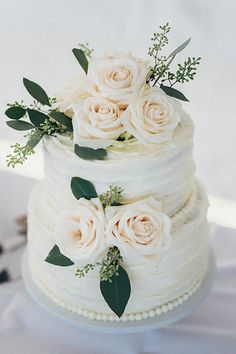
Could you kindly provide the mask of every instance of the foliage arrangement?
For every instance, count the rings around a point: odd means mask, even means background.
[[[128,275],[124,268],[121,265],[123,260],[119,249],[115,246],[109,248],[106,255],[102,261],[95,264],[88,264],[80,268],[77,268],[75,275],[82,279],[89,272],[95,269],[96,265],[100,267],[99,273],[100,281],[100,287],[101,293],[110,308],[117,316],[121,317],[124,311],[130,297],[131,287]],[[120,205],[122,189],[116,186],[111,186],[107,192],[98,196],[94,186],[90,181],[77,177],[73,177],[71,180],[71,190],[76,199],[85,198],[89,200],[93,198],[99,197],[104,208],[111,205]],[[60,252],[59,248],[56,244],[51,250],[45,260],[47,262],[59,266],[70,266],[74,265],[74,262]]]
[[[50,98],[42,87],[34,82],[24,78],[23,83],[26,89],[34,100],[30,106],[26,106],[23,101],[8,104],[8,108],[5,113],[10,120],[6,122],[9,127],[21,131],[30,131],[26,136],[26,144],[22,146],[18,143],[11,146],[13,152],[7,156],[7,165],[13,167],[19,164],[23,164],[30,155],[34,154],[34,148],[40,141],[44,135],[49,135],[62,134],[68,132],[72,133],[73,128],[71,119],[63,113],[54,108],[56,100],[55,97]],[[153,64],[150,69],[150,75],[146,83],[151,86],[157,85],[168,95],[184,101],[188,101],[184,94],[174,87],[177,84],[182,84],[194,79],[196,73],[197,67],[200,63],[200,57],[189,57],[182,63],[178,63],[176,71],[172,71],[170,67],[177,54],[181,52],[190,43],[190,38],[187,40],[168,55],[163,55],[162,52],[169,42],[168,36],[171,28],[169,22],[159,27],[159,31],[155,32],[151,38],[152,44],[149,48],[148,53],[153,60]],[[101,160],[107,157],[107,150],[102,148],[96,149],[80,146],[76,144],[74,148],[75,154],[81,158],[89,160]],[[73,48],[72,51],[75,57],[86,74],[87,74],[89,65],[88,58],[90,58],[93,52],[88,43],[83,44],[79,44],[78,48]],[[129,133],[125,132],[117,139],[123,141],[132,138]]]
[[[178,90],[172,87],[176,84],[180,83],[182,84],[191,80],[193,80],[196,73],[197,67],[200,63],[201,57],[196,58],[194,57],[189,57],[181,64],[177,64],[177,70],[174,72],[170,70],[170,66],[177,54],[181,52],[190,42],[191,38],[187,39],[184,43],[179,46],[167,56],[160,53],[169,42],[168,35],[171,28],[167,22],[166,24],[159,27],[159,31],[154,33],[151,39],[152,44],[149,48],[148,52],[149,56],[153,58],[154,62],[153,66],[151,68],[151,74],[147,81],[148,84],[152,84],[153,87],[158,84],[163,91],[168,95],[184,101],[188,101],[188,99]]]
[[[48,135],[61,134],[67,132],[72,132],[73,130],[71,119],[63,113],[58,111],[53,108],[53,104],[55,103],[55,98],[49,98],[43,88],[34,82],[24,78],[23,83],[27,91],[34,99],[33,104],[27,106],[22,102],[15,102],[12,104],[8,104],[9,108],[5,112],[6,116],[10,119],[6,122],[9,127],[19,131],[29,131],[31,132],[24,136],[27,138],[26,144],[22,146],[18,143],[12,146],[13,152],[7,156],[7,166],[15,167],[18,164],[22,164],[27,160],[28,156],[34,153],[34,148],[40,141],[44,135]]]
[[[120,187],[116,186],[109,186],[109,190],[106,192],[100,195],[99,197],[103,206],[103,207],[110,206],[115,206],[120,205],[121,195],[123,191],[124,190]]]

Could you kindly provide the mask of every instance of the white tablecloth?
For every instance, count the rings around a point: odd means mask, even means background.
[[[117,354],[152,354],[236,354],[236,260],[235,256],[236,244],[236,234],[235,230],[212,225],[212,244],[216,255],[218,268],[214,285],[212,292],[197,310],[189,317],[166,329],[155,330],[144,333],[123,335],[101,334],[79,329],[74,326],[64,322],[35,304],[27,293],[21,279],[0,285],[0,354]],[[18,176],[11,177],[12,192],[18,184],[22,187],[16,205],[13,198],[7,198],[8,193],[2,194],[3,199],[6,210],[12,210],[12,215],[25,210],[26,206],[27,195],[32,185],[32,181]],[[22,248],[14,252],[0,256],[0,269],[8,265],[13,277],[18,278]],[[5,230],[4,234],[0,234],[0,240],[12,236],[7,232],[12,229],[4,226],[2,222],[0,230]],[[9,183],[9,174],[0,173],[1,182]]]

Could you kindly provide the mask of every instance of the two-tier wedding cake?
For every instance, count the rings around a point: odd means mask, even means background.
[[[168,41],[169,24],[160,27],[160,31],[153,35],[149,54],[154,60],[153,64],[134,56],[129,52],[108,52],[102,57],[95,57],[86,44],[72,51],[84,72],[73,80],[54,98],[49,98],[44,90],[32,81],[24,79],[24,86],[37,102],[30,106],[16,102],[9,107],[5,114],[11,119],[7,122],[10,127],[20,130],[30,130],[26,146],[15,145],[13,154],[8,156],[8,164],[14,166],[23,162],[42,138],[45,161],[45,178],[36,185],[31,194],[28,211],[28,244],[29,266],[33,281],[51,299],[61,306],[78,314],[92,319],[116,321],[138,320],[159,315],[172,309],[188,299],[199,288],[208,268],[208,225],[206,217],[208,203],[204,189],[194,176],[195,170],[192,153],[194,128],[192,120],[182,107],[180,100],[187,101],[186,97],[173,86],[193,79],[200,58],[189,58],[182,64],[178,64],[176,72],[170,71],[170,65],[177,54],[187,46],[189,39],[167,56],[159,54]]]

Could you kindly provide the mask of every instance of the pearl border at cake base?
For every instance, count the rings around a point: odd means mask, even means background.
[[[76,327],[91,330],[98,332],[111,333],[132,333],[145,331],[169,326],[191,314],[200,304],[204,300],[211,290],[216,269],[216,266],[214,254],[211,249],[209,253],[209,265],[208,270],[203,280],[196,290],[192,289],[192,294],[186,294],[177,300],[173,302],[172,307],[170,303],[158,314],[153,311],[153,316],[146,319],[125,322],[121,321],[117,322],[113,321],[99,321],[79,315],[58,305],[45,295],[36,285],[32,279],[28,266],[28,259],[27,250],[25,250],[22,262],[22,273],[25,286],[27,290],[34,300],[53,316],[61,318],[62,321],[67,321],[69,325],[78,326]]]

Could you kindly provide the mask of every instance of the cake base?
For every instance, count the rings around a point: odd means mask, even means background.
[[[56,316],[69,323],[78,327],[78,328],[91,330],[99,332],[110,333],[132,333],[145,331],[160,328],[166,327],[184,318],[193,312],[209,293],[212,287],[216,266],[214,254],[210,248],[209,255],[209,265],[208,270],[200,286],[188,300],[169,311],[156,316],[138,321],[129,321],[125,322],[121,321],[99,321],[90,319],[72,312],[58,305],[54,302],[41,291],[34,282],[31,275],[28,265],[28,257],[27,250],[25,250],[22,260],[22,274],[24,283],[27,290],[34,300],[46,310]]]

